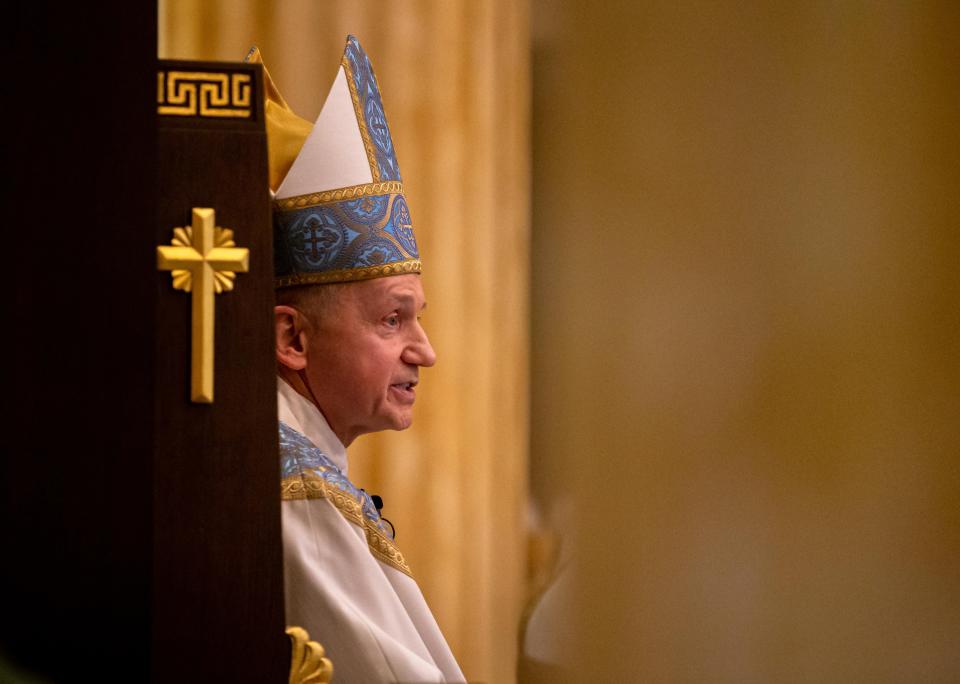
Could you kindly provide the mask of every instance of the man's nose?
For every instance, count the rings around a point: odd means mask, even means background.
[[[419,336],[407,346],[404,352],[403,360],[407,363],[414,365],[425,367],[429,367],[434,365],[436,361],[436,355],[429,340],[426,331],[419,327]]]

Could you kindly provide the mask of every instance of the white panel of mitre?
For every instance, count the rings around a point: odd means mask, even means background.
[[[276,200],[373,182],[371,170],[352,101],[345,71],[341,65],[316,123],[276,193]]]

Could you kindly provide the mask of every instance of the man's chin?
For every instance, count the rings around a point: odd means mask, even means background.
[[[392,421],[391,429],[398,431],[406,430],[408,428],[412,425],[412,412],[399,415],[394,417]]]
[[[367,422],[365,427],[360,434],[370,434],[389,430],[394,431],[400,431],[405,430],[411,426],[413,421],[412,411],[396,411],[398,412],[380,413],[377,420]]]

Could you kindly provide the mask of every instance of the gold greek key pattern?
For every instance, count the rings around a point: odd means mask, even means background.
[[[287,211],[336,202],[355,199],[366,196],[389,194],[402,194],[403,190],[401,181],[384,181],[382,182],[356,185],[338,189],[281,199],[274,201],[274,208],[280,211]]]
[[[158,73],[158,114],[170,116],[184,116],[214,118],[250,118],[253,114],[252,89],[252,77],[250,73],[233,72],[167,71],[162,69]]]
[[[341,490],[328,484],[324,479],[303,474],[289,477],[281,480],[281,499],[285,501],[323,498],[331,502],[348,521],[364,529],[369,548],[372,554],[383,562],[411,577],[412,572],[403,555],[391,539],[371,521],[363,515],[361,503]]]
[[[421,273],[422,265],[420,259],[411,259],[403,261],[374,266],[314,273],[296,274],[275,278],[275,287],[282,287],[313,284],[322,284],[364,280],[387,276],[400,275],[407,273]]]
[[[345,52],[342,59],[342,63],[348,83],[349,89],[362,139],[365,147],[372,176],[374,182],[380,182],[381,180],[379,165],[377,161],[375,147],[369,133],[366,123],[366,118],[359,100],[352,69]]]

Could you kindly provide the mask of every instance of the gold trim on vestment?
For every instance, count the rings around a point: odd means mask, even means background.
[[[351,67],[345,51],[341,63],[348,81],[348,86],[353,104],[358,125],[367,155],[372,177],[374,182],[380,182],[381,178],[379,165],[376,156],[376,150],[366,125],[366,118],[359,100]],[[375,78],[371,70],[371,78]]]
[[[274,209],[280,211],[289,211],[308,207],[354,199],[367,196],[390,194],[402,194],[403,190],[401,181],[384,181],[357,185],[331,190],[286,198],[274,201]]]
[[[402,261],[373,266],[312,273],[298,273],[275,278],[276,287],[281,287],[366,280],[381,277],[411,273],[421,273],[422,265],[420,259],[409,259]]]
[[[348,521],[363,528],[370,551],[378,559],[412,578],[412,573],[402,554],[391,539],[373,522],[364,515],[361,502],[322,478],[305,473],[284,478],[281,482],[281,499],[285,501],[323,498],[330,501]]]

